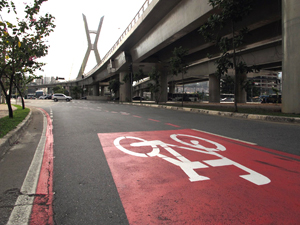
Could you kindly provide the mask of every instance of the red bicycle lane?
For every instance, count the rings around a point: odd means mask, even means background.
[[[247,143],[193,130],[186,129],[163,131],[98,134],[102,146],[130,224],[297,224],[300,219],[299,211],[300,207],[300,183],[299,179],[300,169],[300,157],[257,146]]]

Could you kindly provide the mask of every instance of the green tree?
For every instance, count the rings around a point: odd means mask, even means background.
[[[56,85],[58,86],[53,87],[53,93],[61,93],[67,95],[69,94],[67,90],[66,90],[60,85]]]
[[[113,79],[109,81],[109,84],[108,89],[116,95],[119,91],[120,85],[122,84],[124,83],[122,83],[117,79]]]
[[[148,85],[151,92],[152,94],[153,92],[155,99],[155,101],[158,105],[161,96],[160,89],[161,89],[160,80],[161,73],[154,67],[152,67],[152,71],[148,74],[151,81],[153,81],[153,83],[149,83]]]
[[[187,72],[187,67],[188,65],[186,61],[186,57],[188,53],[188,49],[186,49],[181,46],[177,48],[175,47],[172,53],[173,55],[169,60],[171,72],[172,74],[178,76],[176,75],[181,74],[182,78],[183,91],[182,102],[182,106],[183,108],[184,92],[184,74],[188,73]]]
[[[232,94],[234,93],[234,80],[231,76],[227,75],[225,75],[224,78],[221,79],[221,93]]]
[[[1,14],[0,29],[0,59],[1,57],[0,66],[0,84],[2,88],[2,91],[5,96],[10,118],[13,118],[13,113],[10,101],[13,87],[15,84],[18,88],[20,84],[24,85],[25,81],[25,74],[29,75],[32,77],[38,78],[35,74],[36,71],[40,71],[45,64],[36,60],[48,54],[48,45],[46,44],[47,38],[56,26],[53,23],[54,17],[48,13],[43,16],[39,14],[40,9],[43,2],[48,0],[34,0],[31,5],[25,3],[25,17],[22,19],[17,17],[17,10],[13,0],[0,0],[0,11],[2,12],[6,11],[7,17],[11,12],[16,16],[16,20],[10,21],[3,19]],[[22,89],[18,90],[21,94]]]
[[[78,86],[73,86],[75,87],[71,87],[70,91],[73,98],[74,97],[75,99],[79,99],[79,97],[83,90],[82,88]]]
[[[253,71],[254,67],[248,67],[241,57],[237,56],[238,49],[244,42],[244,36],[248,33],[248,29],[246,27],[240,28],[240,23],[252,10],[253,0],[209,0],[208,4],[217,9],[217,13],[210,16],[205,24],[200,27],[199,32],[204,37],[205,41],[213,43],[218,47],[221,52],[221,55],[215,62],[217,66],[216,76],[220,79],[224,75],[228,74],[228,69],[234,69],[234,76],[235,111],[238,111],[237,106],[237,97],[239,92],[238,88],[244,85],[240,84],[246,81],[241,76]],[[228,34],[225,30],[229,30]]]
[[[131,85],[134,81],[137,82],[145,78],[146,77],[147,77],[143,70],[140,67],[137,73],[133,73],[131,64],[129,67],[129,72],[124,76],[123,81],[124,83],[131,82]]]

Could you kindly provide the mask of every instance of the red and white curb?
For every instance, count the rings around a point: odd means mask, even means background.
[[[43,119],[43,130],[41,138],[30,166],[20,191],[21,195],[18,197],[13,210],[8,221],[7,225],[20,225],[49,224],[49,225],[53,224],[53,211],[52,207],[53,197],[53,145],[52,122],[50,117],[46,111],[40,108],[44,116]]]

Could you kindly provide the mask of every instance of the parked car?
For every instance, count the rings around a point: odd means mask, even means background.
[[[66,100],[68,102],[72,100],[73,99],[69,96],[67,96],[61,93],[56,93],[52,95],[52,99],[56,102],[59,100]]]
[[[46,99],[47,96],[45,95],[43,95],[38,98],[40,99]]]
[[[281,100],[281,94],[277,95],[275,94],[273,94],[268,96],[264,98],[263,98],[261,102],[264,103],[279,103],[283,102]]]
[[[280,95],[273,94],[271,95],[267,98],[267,103],[281,103],[281,95],[279,94]]]
[[[146,100],[142,97],[140,96],[136,96],[131,99],[133,100]]]

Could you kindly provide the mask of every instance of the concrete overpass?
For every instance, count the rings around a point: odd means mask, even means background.
[[[93,96],[101,96],[103,88],[111,79],[118,78],[121,82],[128,71],[129,65],[133,65],[133,71],[137,72],[140,68],[147,74],[154,66],[161,72],[162,96],[161,101],[167,101],[167,88],[171,81],[180,82],[181,77],[175,77],[169,72],[168,63],[174,48],[180,46],[190,49],[187,58],[189,66],[184,82],[196,82],[209,80],[210,102],[219,101],[219,82],[213,75],[216,70],[214,61],[219,55],[218,49],[211,44],[205,42],[198,30],[211,14],[215,13],[217,9],[212,9],[208,4],[208,0],[147,0],[141,9],[115,44],[98,65],[88,72],[84,78],[78,76],[77,81],[59,83],[66,87],[75,86],[83,86],[93,89]],[[240,23],[240,27],[248,26],[251,32],[245,41],[245,45],[238,50],[248,65],[257,65],[260,69],[283,71],[283,94],[282,112],[300,113],[300,78],[298,74],[300,70],[299,58],[300,46],[298,39],[300,32],[300,2],[296,0],[266,0],[262,1],[254,0],[253,13]],[[131,99],[131,84],[128,82],[120,86],[120,101],[125,101]],[[231,30],[227,29],[223,35],[229,35]],[[207,53],[213,54],[214,58],[207,58]]]

